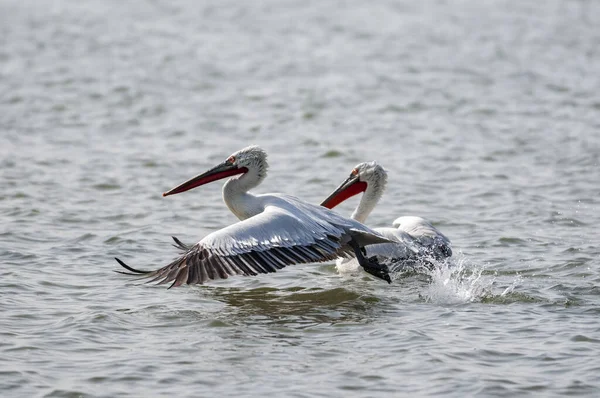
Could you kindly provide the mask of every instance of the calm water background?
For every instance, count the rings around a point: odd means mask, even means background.
[[[600,392],[600,92],[600,3],[592,1],[383,1],[375,3],[340,1],[68,1],[0,0],[0,391],[10,397],[221,396],[307,397],[356,396],[598,396]],[[255,143],[269,151],[271,172],[257,192],[287,192],[318,204],[359,162],[376,159],[389,170],[390,187],[368,223],[383,227],[400,215],[420,215],[431,219],[454,243],[456,267],[427,275],[402,276],[389,285],[369,277],[338,276],[332,264],[299,266],[255,278],[233,278],[203,286],[171,289],[136,284],[116,273],[115,254],[141,268],[160,267],[176,255],[169,235],[191,242],[236,220],[222,202],[220,182],[175,197],[161,198],[161,192],[219,162],[239,148]],[[347,215],[356,203],[355,199],[338,209]]]

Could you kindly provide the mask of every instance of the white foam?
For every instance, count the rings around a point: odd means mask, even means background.
[[[486,268],[483,266],[477,266],[469,263],[462,253],[457,253],[452,260],[444,263],[432,270],[428,272],[431,278],[431,282],[424,291],[423,295],[428,302],[456,304],[481,301],[483,299],[492,295],[492,286],[495,280],[495,276],[481,275]],[[509,292],[507,288],[503,294]],[[517,285],[512,284],[512,289]]]

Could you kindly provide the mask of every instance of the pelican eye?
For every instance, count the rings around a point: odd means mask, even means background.
[[[227,160],[228,163],[232,164],[234,163],[236,159],[235,156],[230,156]]]
[[[351,175],[357,176],[359,173],[358,169],[356,168],[354,168],[351,173]]]

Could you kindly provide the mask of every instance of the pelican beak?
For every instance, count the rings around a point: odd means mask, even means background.
[[[321,206],[331,209],[351,197],[363,192],[367,189],[367,183],[360,181],[359,176],[353,173],[332,193],[321,203]]]
[[[197,187],[214,181],[229,177],[234,175],[246,173],[248,169],[244,167],[240,168],[233,164],[227,161],[226,161],[211,169],[175,187],[168,191],[163,193],[163,197],[183,192]]]

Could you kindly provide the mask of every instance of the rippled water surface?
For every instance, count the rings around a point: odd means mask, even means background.
[[[387,1],[375,2],[319,1],[68,1],[0,0],[0,389],[5,397],[215,396],[598,396],[600,392],[600,3],[593,1]],[[164,199],[161,192],[207,169],[248,144],[260,144],[269,154],[270,174],[257,192],[286,192],[319,204],[359,162],[376,159],[389,170],[389,188],[368,223],[384,227],[401,214],[429,217],[454,243],[454,267],[429,274],[399,275],[391,286],[367,276],[338,275],[333,263],[297,266],[254,278],[237,277],[200,286],[172,289],[138,284],[118,273],[114,255],[144,269],[161,266],[178,254],[169,241],[172,234],[189,243],[236,221],[221,200],[221,182]],[[350,214],[356,199],[339,206],[340,213]]]

